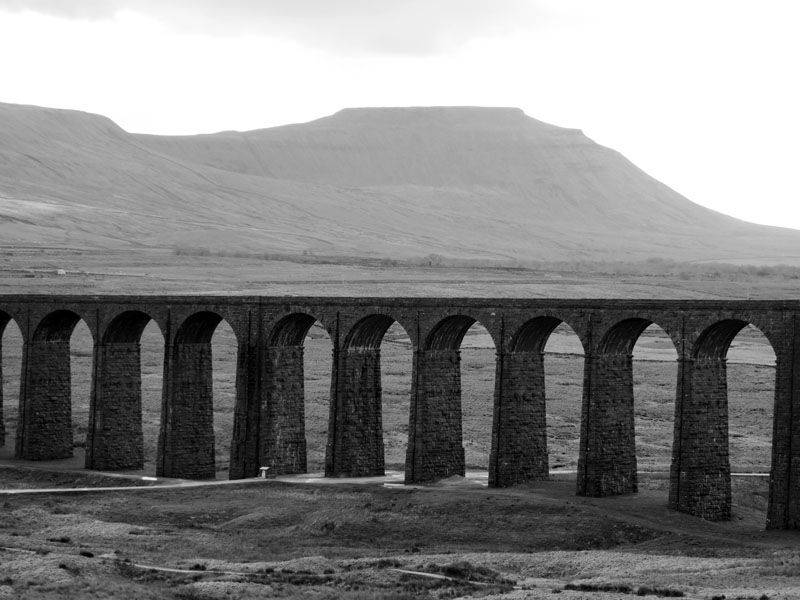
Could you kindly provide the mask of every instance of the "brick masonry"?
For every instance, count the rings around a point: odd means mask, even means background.
[[[13,319],[23,335],[23,358],[15,455],[32,461],[61,458],[72,455],[69,338],[76,322],[84,320],[96,341],[87,464],[89,468],[136,468],[141,462],[141,391],[137,337],[152,318],[165,336],[164,384],[157,470],[163,476],[206,478],[215,477],[210,338],[223,318],[235,332],[239,349],[230,472],[232,478],[254,476],[261,465],[286,473],[305,471],[303,363],[302,343],[309,326],[319,320],[330,334],[335,357],[331,381],[331,413],[326,471],[329,476],[377,474],[383,470],[379,344],[388,326],[397,321],[408,331],[414,349],[406,482],[421,482],[465,473],[461,420],[460,344],[466,330],[477,320],[486,327],[498,350],[490,478],[493,486],[513,485],[547,476],[545,377],[540,353],[552,329],[563,321],[572,327],[586,350],[578,494],[596,495],[627,493],[637,490],[630,350],[644,327],[655,322],[673,339],[679,358],[669,506],[714,521],[730,517],[730,468],[728,459],[726,353],[734,334],[751,322],[768,337],[777,356],[772,461],[767,528],[800,527],[800,338],[797,322],[800,301],[756,301],[359,298],[294,298],[181,296],[0,296],[0,328]]]

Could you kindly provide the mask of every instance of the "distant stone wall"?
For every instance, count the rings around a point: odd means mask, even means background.
[[[638,489],[633,417],[632,347],[648,324],[657,323],[674,342],[678,358],[674,436],[669,498],[671,508],[710,520],[731,518],[727,393],[725,355],[735,334],[750,323],[766,334],[777,356],[771,479],[767,527],[779,529],[800,527],[800,357],[799,302],[743,301],[361,298],[297,298],[173,296],[0,296],[0,329],[13,319],[23,334],[23,358],[15,455],[27,460],[51,460],[73,455],[69,339],[76,322],[85,321],[95,341],[92,394],[85,466],[92,469],[138,469],[143,464],[139,338],[146,323],[154,319],[165,337],[162,414],[156,471],[163,477],[215,478],[211,338],[222,319],[230,325],[237,339],[236,399],[230,461],[230,478],[254,477],[264,465],[276,474],[306,471],[303,341],[311,325],[318,320],[330,334],[333,350],[326,476],[373,476],[384,472],[380,343],[390,324],[400,322],[412,340],[413,364],[405,480],[414,484],[465,473],[461,404],[461,339],[476,320],[485,326],[495,344],[497,359],[489,479],[492,486],[513,485],[548,477],[547,402],[542,350],[555,326],[565,322],[574,330],[585,350],[580,452],[576,493],[595,496],[632,493]]]

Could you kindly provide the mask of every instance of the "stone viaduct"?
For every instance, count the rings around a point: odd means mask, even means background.
[[[800,519],[800,301],[339,298],[219,296],[90,296],[0,295],[0,334],[12,319],[23,334],[23,357],[15,454],[20,459],[47,460],[72,456],[69,337],[81,318],[92,332],[94,347],[86,468],[99,470],[136,469],[143,466],[139,337],[150,320],[156,321],[165,339],[162,413],[158,444],[157,475],[207,479],[215,477],[210,338],[223,318],[236,334],[238,351],[230,478],[254,477],[265,464],[280,473],[305,472],[303,340],[316,320],[329,331],[333,348],[330,413],[325,471],[327,476],[370,476],[384,474],[381,410],[380,346],[385,333],[395,321],[406,330],[414,348],[405,482],[425,482],[465,472],[461,411],[460,344],[467,330],[478,320],[493,338],[497,353],[489,479],[491,486],[507,486],[548,477],[543,349],[551,332],[563,321],[575,331],[583,346],[585,359],[577,495],[602,496],[637,492],[637,472],[634,436],[632,349],[642,331],[655,323],[673,340],[679,358],[668,506],[711,521],[731,518],[731,498],[725,353],[736,334],[750,323],[761,329],[776,354],[773,439],[767,529],[798,528]]]

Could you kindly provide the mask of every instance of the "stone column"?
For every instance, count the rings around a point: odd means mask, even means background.
[[[776,350],[776,370],[772,457],[769,500],[766,525],[767,529],[800,529],[800,337],[793,322],[788,328],[792,332],[786,348]]]
[[[263,444],[261,455],[262,465],[270,467],[271,471],[277,474],[307,473],[307,449],[305,431],[304,353],[304,347],[300,345],[274,346],[267,348],[264,387],[265,400],[261,408],[261,420],[260,433]]]
[[[343,476],[355,477],[362,476],[381,476],[385,473],[381,403],[382,399],[380,356],[380,348],[366,347],[352,347],[334,352],[329,436],[326,458],[326,476],[332,477]]]
[[[140,345],[137,341],[96,344],[94,351],[95,374],[90,401],[89,426],[87,434],[85,465],[87,469],[102,470],[112,470],[143,469],[144,463],[142,420]]]
[[[728,416],[726,362],[725,358],[709,357],[691,359],[685,358],[679,360],[673,456],[671,469],[669,503],[670,508],[712,521],[729,520],[731,515],[731,492],[728,438]]]
[[[495,487],[505,487],[529,481],[547,479],[549,472],[549,463],[547,447],[544,359],[542,351],[521,351],[504,354],[497,353],[494,412],[491,451],[489,467],[489,485]]]
[[[580,445],[577,484],[577,494],[594,497],[633,493],[638,489],[634,425],[632,356],[628,354],[605,354],[587,355],[585,360]]]
[[[244,342],[237,345],[236,394],[230,456],[229,479],[238,479],[256,477],[261,466],[270,466],[264,459],[263,441],[261,433],[263,415],[262,386],[263,373],[262,356],[258,344]]]
[[[213,413],[212,352],[210,342],[194,343],[176,343],[165,348],[162,412],[159,440],[157,475],[163,477],[174,477],[192,479],[213,479],[215,475],[215,465]]]
[[[65,339],[25,341],[23,348],[19,418],[15,452],[17,458],[32,460],[49,460],[73,457],[71,406],[71,382],[69,337]]]
[[[460,351],[456,349],[434,349],[430,350],[415,350],[413,359],[412,390],[405,483],[429,482],[455,475],[463,476],[465,472],[465,455],[462,439],[461,383],[460,368]]]

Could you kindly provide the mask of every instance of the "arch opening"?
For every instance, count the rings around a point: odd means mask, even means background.
[[[637,467],[640,472],[669,472],[672,457],[678,353],[673,341],[659,325],[651,323],[638,336],[631,350],[633,357],[633,372],[634,424]]]
[[[306,470],[310,472],[324,471],[329,432],[330,410],[331,377],[333,361],[332,356],[333,345],[330,335],[323,325],[312,317],[304,321],[303,337],[297,345],[301,346],[303,373],[300,402],[304,417],[305,452],[307,465]]]
[[[379,343],[381,348],[381,374],[383,439],[385,467],[390,470],[404,470],[408,443],[408,436],[413,354],[411,341],[405,329],[398,323],[393,321],[383,335]]]
[[[581,402],[583,390],[584,349],[579,337],[571,326],[560,320],[542,341],[543,363],[543,373],[542,392],[545,396],[546,410],[547,450],[549,458],[548,467],[555,471],[563,470],[572,471],[577,469],[580,445],[581,423]]]
[[[0,453],[5,456],[12,456],[18,420],[18,411],[20,384],[20,378],[22,363],[22,336],[20,328],[10,315],[0,311]]]
[[[151,320],[144,327],[139,338],[140,352],[140,370],[142,413],[142,422],[143,456],[145,473],[155,474],[157,461],[159,431],[162,408],[165,340],[162,331],[155,321]]]
[[[90,416],[92,385],[94,364],[94,341],[89,328],[84,320],[78,320],[72,327],[69,339],[69,357],[71,377],[71,420],[74,454],[80,465],[84,465],[90,424]],[[61,325],[65,326],[68,321],[64,320]]]
[[[741,516],[754,512],[761,518],[767,515],[769,492],[769,475],[772,466],[773,428],[776,379],[776,355],[770,342],[761,330],[752,324],[747,324],[739,330],[730,342],[725,355],[727,376],[729,452],[731,469],[732,501],[735,512]],[[760,477],[740,476],[736,473],[759,473]]]
[[[231,447],[233,432],[234,409],[236,402],[236,384],[238,349],[236,336],[232,328],[226,320],[220,319],[213,331],[210,340],[212,351],[212,391],[214,442],[215,454],[214,458],[217,477],[224,477],[229,472]],[[205,335],[205,327],[202,334]]]
[[[485,327],[478,321],[469,317],[456,318],[447,326],[448,332],[439,339],[451,343],[459,343],[455,348],[460,350],[460,380],[462,428],[465,468],[484,471],[488,469],[491,452],[496,368],[496,347],[493,339]]]

